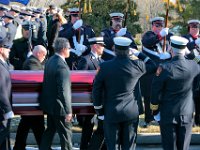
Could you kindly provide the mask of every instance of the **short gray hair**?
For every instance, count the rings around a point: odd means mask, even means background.
[[[65,48],[70,48],[70,46],[69,41],[65,38],[57,38],[54,42],[53,46],[55,51],[55,52],[59,53]]]

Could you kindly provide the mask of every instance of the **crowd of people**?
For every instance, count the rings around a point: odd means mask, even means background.
[[[149,126],[152,121],[158,121],[161,129],[162,145],[164,150],[189,150],[192,130],[193,125],[200,126],[200,65],[200,37],[199,33],[200,27],[200,20],[188,20],[188,34],[180,36],[176,36],[169,32],[169,28],[164,27],[164,17],[156,17],[151,19],[151,30],[143,34],[142,39],[142,50],[139,51],[132,35],[127,28],[123,26],[124,14],[117,12],[110,13],[110,27],[102,30],[100,35],[96,35],[91,26],[84,24],[78,8],[72,8],[68,9],[69,16],[66,18],[63,12],[54,5],[50,5],[47,10],[40,8],[21,8],[16,5],[14,5],[9,8],[5,6],[0,6],[0,103],[0,149],[5,150],[11,150],[9,135],[9,131],[11,120],[14,116],[11,104],[11,82],[9,72],[11,70],[44,70],[44,78],[42,90],[39,100],[41,109],[47,114],[47,127],[45,130],[44,121],[44,116],[22,116],[18,126],[16,138],[13,150],[25,150],[28,133],[31,128],[36,138],[38,146],[41,150],[50,150],[55,132],[58,132],[62,150],[72,150],[72,124],[73,114],[71,102],[71,83],[69,75],[71,70],[97,70],[92,91],[92,99],[96,115],[78,115],[77,119],[82,129],[82,135],[80,145],[80,150],[113,150],[117,149],[128,150],[134,150],[137,142],[137,131],[140,114],[145,114],[145,123],[143,127]],[[93,132],[94,122],[98,121],[97,125],[97,129]]]

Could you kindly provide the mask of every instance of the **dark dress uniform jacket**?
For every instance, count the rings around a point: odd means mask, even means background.
[[[101,31],[101,34],[104,38],[105,46],[106,44],[105,48],[109,50],[112,50],[112,48],[114,44],[113,38],[116,36],[116,32],[112,29],[114,28],[108,28],[106,29],[105,29]],[[137,47],[132,36],[130,32],[126,32],[126,34],[122,37],[126,37],[132,40],[132,42],[130,46],[132,48],[138,49],[137,48]]]
[[[172,60],[161,65],[162,69],[161,73],[155,77],[153,83],[152,88],[151,103],[155,105],[155,104],[159,104],[161,116],[161,122],[170,123],[176,123],[175,119],[176,120],[179,120],[179,117],[181,117],[182,121],[187,123],[192,121],[192,115],[194,111],[194,104],[192,91],[193,83],[194,78],[200,73],[200,68],[198,64],[193,60],[189,60],[182,56],[175,56]]]
[[[189,40],[188,45],[187,43],[187,48],[191,51],[195,50],[193,49],[198,49],[198,52],[200,52],[200,48],[197,48],[199,47],[195,44],[195,40],[199,37],[195,38],[191,36],[193,35],[189,34],[187,34],[183,36],[185,38]]]
[[[138,81],[138,80],[145,72],[154,73],[156,68],[154,64],[150,59],[146,64],[143,61],[139,60],[132,60],[128,57],[118,57],[118,56],[113,59],[100,64],[100,69],[98,73],[95,78],[92,95],[93,96],[94,106],[99,106],[103,105],[104,113],[105,117],[105,121],[110,122],[120,122],[127,121],[135,119],[137,119],[139,114],[137,102],[134,97],[135,86]],[[103,91],[105,91],[104,96],[102,95]]]
[[[22,70],[23,64],[26,59],[27,59],[27,55],[29,51],[27,50],[29,49],[28,46],[28,39],[23,38],[19,38],[21,39],[14,40],[13,46],[12,46],[9,59],[11,64],[13,65],[15,70]],[[33,47],[34,47],[36,43],[32,41]]]
[[[113,53],[113,49],[114,43],[113,38],[116,37],[116,31],[114,31],[112,27],[110,28],[108,28],[101,31],[101,36],[103,36],[105,45],[105,47],[108,51],[108,52],[111,51],[111,53]],[[133,37],[130,32],[126,32],[126,34],[122,37],[126,37],[132,40],[132,42],[130,46],[132,48],[137,49],[137,46],[134,41]],[[103,55],[102,56],[102,57],[105,61],[113,59],[115,56],[116,55],[107,53],[107,51],[104,51]]]
[[[160,41],[158,35],[156,34],[152,31],[147,31],[142,38],[142,42],[143,46],[154,52],[158,52],[157,48],[158,49],[157,45]],[[154,74],[145,74],[141,79],[141,87],[142,95],[145,96],[150,97],[151,91],[150,87],[154,76]],[[159,65],[161,63],[166,61],[167,60],[162,60],[158,57],[147,52],[143,50],[142,51],[142,52],[152,59],[156,64],[157,65]],[[168,36],[167,34],[167,41],[169,41],[169,40],[172,35],[173,34],[169,34]]]
[[[8,67],[5,63],[0,60],[0,121],[4,120],[3,118],[3,114],[7,113],[11,111],[12,111],[11,104],[11,82],[10,75]]]
[[[97,69],[99,65],[99,64],[103,62],[103,59],[100,58],[99,62],[92,53],[89,53],[88,55],[81,57],[81,58],[78,64],[77,70],[97,70]]]
[[[71,23],[67,23],[62,26],[63,29],[60,31],[58,36],[60,37],[67,38],[69,40],[71,48],[75,48],[73,41],[73,36],[75,35],[78,43],[78,36],[79,32],[78,31],[73,29],[73,24]],[[91,51],[89,44],[88,39],[94,37],[95,37],[95,33],[91,27],[89,26],[83,25],[81,28],[81,35],[84,35],[83,44],[84,45],[87,47],[86,51],[81,55],[84,56],[90,53],[90,49]],[[79,59],[79,57],[75,54],[71,52],[70,53],[70,57],[66,59],[68,66],[69,64],[70,69],[75,69],[76,69],[77,66],[74,67],[76,68],[74,68],[73,67],[74,64],[73,63],[78,61]]]
[[[48,114],[58,116],[65,116],[68,114],[72,113],[71,104],[71,90],[70,73],[69,69],[66,63],[60,56],[56,55],[53,55],[47,62],[45,66],[44,75],[43,88],[41,97],[40,102],[41,108]]]

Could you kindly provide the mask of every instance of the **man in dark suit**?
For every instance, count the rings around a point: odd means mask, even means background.
[[[143,54],[134,49],[131,50],[138,58],[144,60],[131,60],[129,57],[129,47],[132,42],[129,38],[123,37],[114,37],[115,49],[116,57],[109,61],[105,62],[101,64],[98,72],[95,78],[93,87],[92,96],[94,107],[97,115],[104,117],[104,130],[107,148],[110,150],[121,149],[119,148],[135,150],[135,140],[137,133],[138,120],[139,114],[137,102],[134,97],[135,87],[137,83],[139,78],[146,72],[151,73],[155,72],[156,68],[153,62],[147,57]]]
[[[13,148],[15,150],[25,150],[26,145],[26,141],[28,134],[28,133],[31,128],[35,136],[38,146],[40,146],[42,135],[44,131],[45,127],[44,126],[44,117],[43,115],[39,115],[37,116],[21,116],[21,119],[18,126],[15,142],[15,144]],[[24,62],[23,66],[23,70],[43,70],[44,68],[43,64],[42,64],[46,56],[47,52],[47,50],[41,45],[36,45],[33,50],[33,54]]]
[[[103,131],[103,121],[99,119],[98,123],[98,127],[96,132],[93,133],[95,134],[93,137],[91,142],[90,140],[92,136],[93,131],[94,123],[91,121],[94,116],[95,115],[88,115],[84,116],[80,115],[81,116],[77,116],[77,118],[82,127],[82,134],[81,139],[80,150],[84,150],[88,149],[88,145],[89,145],[89,149],[93,150],[96,149],[100,149],[104,142],[103,143],[104,138]],[[97,70],[98,68],[100,63],[104,61],[103,60],[101,57],[103,53],[104,46],[103,37],[96,37],[88,39],[89,43],[91,46],[91,51],[88,55],[81,57],[77,67],[78,70]],[[98,136],[98,138],[94,137],[94,136]]]
[[[6,62],[9,57],[9,54],[11,45],[9,42],[9,40],[6,35],[6,30],[4,27],[0,26],[0,68],[0,110],[0,149],[3,150],[11,150],[10,144],[9,133],[10,124],[10,120],[14,115],[11,104],[11,81],[10,77],[9,68],[7,62]]]
[[[152,85],[151,102],[151,108],[156,116],[160,109],[160,125],[162,141],[162,145],[164,150],[172,150],[176,149],[181,150],[188,150],[190,144],[193,121],[194,105],[193,96],[192,92],[194,79],[200,72],[200,66],[193,60],[189,60],[184,57],[186,51],[186,47],[188,40],[182,37],[174,36],[171,37],[172,57],[173,57],[171,61],[162,64],[157,68],[156,76],[153,81]],[[195,60],[199,62],[199,59],[195,58]]]
[[[42,139],[40,150],[48,150],[50,149],[55,132],[57,131],[59,135],[61,144],[61,149],[64,150],[72,150],[72,140],[71,142],[72,134],[71,130],[72,126],[71,121],[72,117],[71,96],[71,90],[70,73],[69,68],[66,62],[65,63],[65,58],[68,58],[70,54],[69,52],[70,46],[68,40],[64,38],[57,38],[54,44],[55,53],[47,62],[45,66],[44,74],[44,78],[42,92],[40,101],[40,105],[42,109],[46,114],[47,112],[47,128],[44,133]]]

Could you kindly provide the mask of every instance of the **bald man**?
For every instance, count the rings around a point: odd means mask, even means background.
[[[39,116],[21,116],[21,119],[18,127],[17,132],[15,143],[13,150],[25,150],[26,145],[26,141],[28,134],[29,130],[32,129],[38,145],[39,146],[41,142],[41,138],[45,128],[44,125],[44,119],[43,115]],[[43,62],[46,56],[47,52],[46,48],[45,47],[41,45],[38,45],[34,47],[32,54],[29,58],[27,58],[23,64],[23,70],[42,70],[44,69],[43,64]]]

